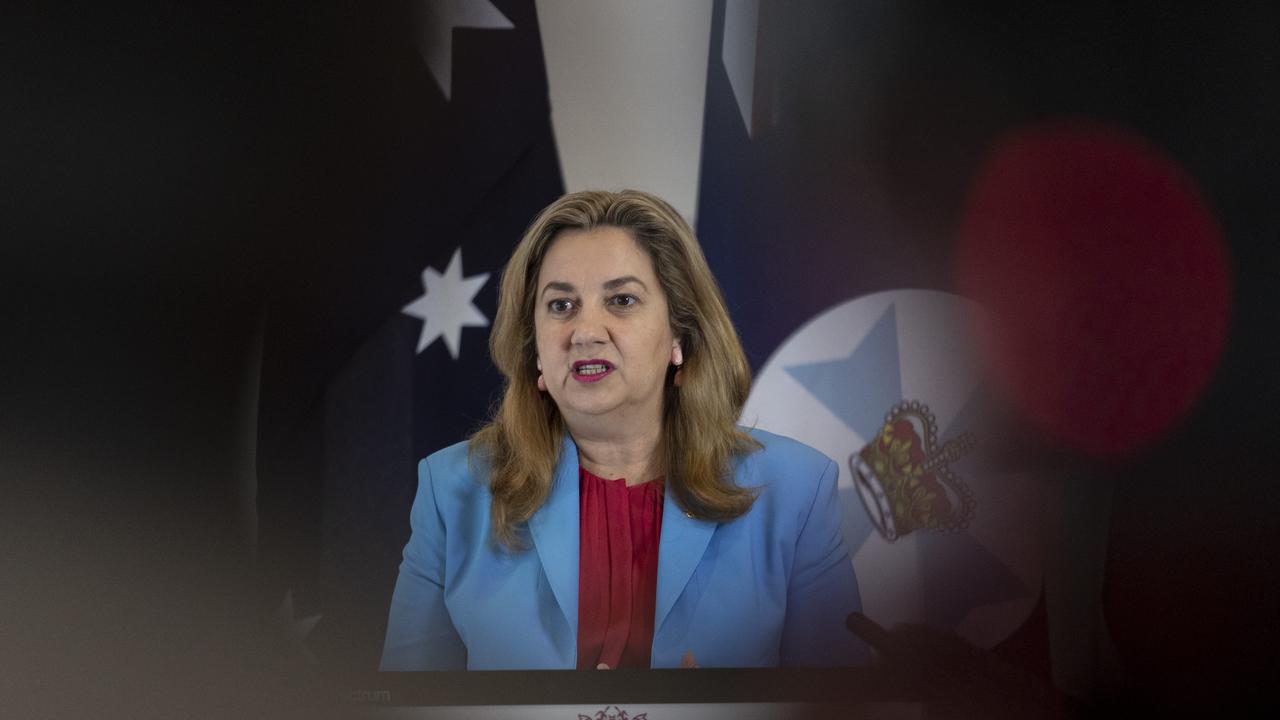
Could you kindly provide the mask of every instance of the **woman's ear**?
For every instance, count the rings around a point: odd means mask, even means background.
[[[672,379],[673,385],[678,388],[682,383],[682,366],[684,361],[682,348],[679,340],[674,340],[671,355],[671,363],[676,369]]]

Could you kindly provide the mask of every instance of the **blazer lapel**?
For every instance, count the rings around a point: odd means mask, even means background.
[[[578,629],[579,540],[580,518],[579,469],[576,446],[566,432],[550,495],[546,502],[528,521],[534,545],[551,588],[572,633],[572,637],[576,638]]]
[[[671,492],[665,492],[663,518],[660,538],[654,630],[656,634],[687,584],[702,558],[718,523],[690,518],[675,501]]]

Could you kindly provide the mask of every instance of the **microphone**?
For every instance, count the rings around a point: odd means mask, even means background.
[[[884,652],[891,642],[890,635],[886,629],[860,612],[856,611],[847,615],[845,625],[848,630],[878,651]]]

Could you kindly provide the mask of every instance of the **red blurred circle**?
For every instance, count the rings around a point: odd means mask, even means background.
[[[962,226],[956,269],[958,289],[986,309],[990,319],[980,327],[981,348],[996,378],[1030,422],[1061,441],[1095,456],[1122,455],[1156,438],[1181,418],[1203,391],[1224,346],[1228,320],[1229,279],[1218,225],[1186,171],[1141,137],[1094,122],[1056,122],[1029,127],[1005,136],[996,144],[974,182]]]

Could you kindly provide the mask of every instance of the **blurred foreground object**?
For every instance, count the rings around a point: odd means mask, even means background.
[[[975,316],[983,354],[998,382],[1031,423],[1056,440],[1096,457],[1122,456],[1148,444],[1180,420],[1201,395],[1222,352],[1227,332],[1230,290],[1224,249],[1216,220],[1189,176],[1174,160],[1142,138],[1095,122],[1050,122],[1011,133],[996,143],[972,187],[957,255],[957,286],[992,315],[991,323]]]
[[[846,627],[877,650],[881,667],[927,689],[927,717],[932,718],[1065,718],[1079,715],[1070,700],[1036,676],[1007,663],[991,652],[976,647],[953,634],[916,624],[903,624],[888,631],[859,612],[848,615]]]

